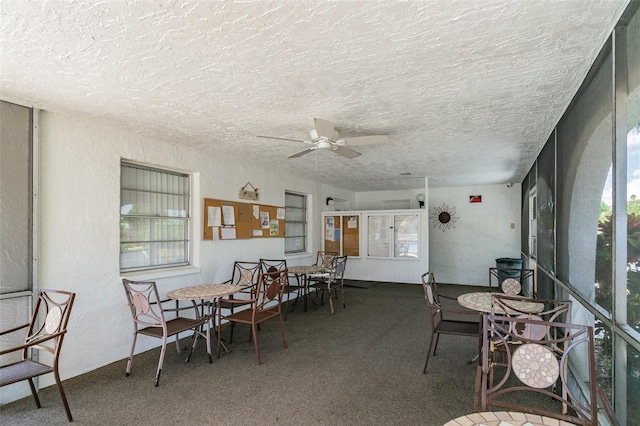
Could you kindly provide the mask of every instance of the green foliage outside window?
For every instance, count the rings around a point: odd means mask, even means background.
[[[628,204],[627,229],[627,324],[640,333],[640,201],[632,197]],[[596,262],[596,302],[608,311],[612,312],[612,291],[613,287],[612,274],[613,221],[610,209],[606,213],[601,210],[601,214],[598,226]],[[600,374],[605,375],[609,383],[612,376],[611,368],[612,346],[610,330],[596,319],[595,328],[598,349],[600,356]],[[628,356],[627,363],[627,370],[628,384],[627,395],[640,395],[640,356]],[[640,403],[637,398],[628,398],[628,413],[640,413]]]

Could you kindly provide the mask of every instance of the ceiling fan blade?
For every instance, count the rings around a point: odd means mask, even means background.
[[[327,139],[332,140],[334,136],[334,124],[326,120],[314,118],[315,127],[318,137]]]
[[[317,147],[311,147],[313,148],[308,148],[306,149],[291,155],[287,158],[295,158],[300,157],[304,155],[317,149]]]
[[[340,155],[350,159],[355,158],[361,155],[360,153],[351,149],[341,146],[334,145],[331,149],[334,152]]]
[[[389,143],[389,137],[385,135],[371,135],[367,136],[359,136],[357,137],[343,138],[339,141],[343,141],[345,145],[369,145],[374,144]]]
[[[300,140],[287,138],[275,137],[271,136],[257,135],[258,138],[263,138],[280,140],[289,141],[299,142],[306,143],[308,143],[302,140]]]

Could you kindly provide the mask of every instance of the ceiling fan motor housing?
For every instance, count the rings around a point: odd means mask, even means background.
[[[315,128],[310,131],[310,137],[313,142],[319,141],[320,140],[324,140],[335,141],[337,140],[339,136],[338,132],[334,130],[333,134],[331,139],[328,139],[325,137],[318,136],[317,130]]]

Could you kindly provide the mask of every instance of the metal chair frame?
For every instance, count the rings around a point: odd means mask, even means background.
[[[283,269],[259,274],[260,275],[257,287],[249,309],[238,311],[225,317],[226,321],[241,323],[250,325],[256,356],[257,365],[261,363],[257,331],[258,325],[265,321],[278,317],[283,348],[287,348],[287,343],[285,338],[282,311],[282,302],[284,289],[287,281],[288,273],[288,269]],[[221,344],[221,334],[218,332],[218,339],[217,356],[219,359]],[[234,303],[238,300],[229,298],[221,300],[230,303]],[[218,311],[218,321],[222,319],[220,311]]]
[[[41,405],[33,379],[47,373],[53,373],[69,422],[73,422],[73,419],[60,377],[59,370],[59,358],[71,311],[75,298],[75,293],[60,290],[42,289],[39,293],[35,308],[30,323],[25,324],[0,332],[0,336],[6,335],[27,328],[27,333],[24,344],[0,351],[0,356],[21,351],[21,360],[0,366],[0,387],[26,380],[28,381],[32,395],[39,409]],[[38,355],[38,351],[44,351],[53,355],[50,363],[42,361]]]
[[[321,291],[321,298],[320,303],[324,305],[324,295],[326,291],[329,302],[332,316],[335,313],[334,309],[331,292],[334,291],[336,299],[338,287],[341,291],[341,295],[343,308],[346,308],[346,303],[344,293],[344,274],[348,257],[346,256],[330,256],[330,264],[327,268],[328,271],[324,273],[314,274],[309,274],[308,279],[310,289],[316,289],[317,291]]]
[[[234,303],[229,303],[224,300],[218,300],[218,309],[227,309],[233,315],[234,309],[251,306],[251,301],[254,297],[262,266],[260,262],[240,261],[235,260],[231,279],[225,282],[225,284],[232,284],[246,286],[245,290],[240,292],[235,295],[231,295],[228,299],[234,299]],[[235,322],[230,323],[229,341],[230,345],[233,341],[233,335],[235,326]],[[239,295],[243,297],[240,298],[236,297]],[[221,319],[225,319],[224,315]],[[217,326],[220,326],[220,321]]]
[[[159,385],[167,344],[169,337],[175,336],[176,352],[180,354],[179,334],[188,331],[193,331],[193,340],[190,352],[185,362],[189,361],[195,350],[199,336],[205,337],[207,349],[210,364],[213,362],[210,342],[210,319],[208,315],[201,315],[196,302],[192,301],[190,306],[180,307],[178,301],[175,302],[177,308],[164,308],[162,304],[170,300],[161,300],[155,282],[134,281],[123,279],[123,284],[133,319],[134,327],[132,345],[125,372],[129,377],[138,335],[144,335],[161,339],[162,343],[160,355],[156,373],[155,386]],[[193,318],[180,316],[180,311],[193,310]],[[175,312],[176,318],[166,319],[165,313]]]
[[[589,326],[492,314],[484,314],[482,324],[482,354],[477,377],[476,389],[479,393],[480,411],[485,411],[493,409],[525,412],[550,417],[580,425],[597,426],[597,397],[594,352],[594,341],[593,328]],[[558,363],[558,380],[546,387],[528,385],[524,377],[520,378],[512,362],[517,351],[524,348],[525,343],[545,348],[546,353],[553,353],[557,347],[565,348],[560,357],[555,359]],[[588,395],[574,395],[568,385],[570,371],[568,367],[569,359],[580,349],[585,350],[587,359],[587,376]],[[541,340],[525,338],[513,331],[528,325],[559,329],[559,333],[551,333]],[[549,397],[561,407],[557,412],[534,404],[528,405],[516,402],[515,396],[520,395],[520,399],[535,394]],[[505,354],[506,362],[499,365],[501,370],[493,372],[498,365],[492,362],[492,346],[497,345],[501,346]],[[496,383],[490,378],[494,375],[500,375]],[[562,392],[553,392],[558,386],[562,386]],[[539,367],[532,364],[532,371],[536,372]]]
[[[293,311],[298,300],[305,290],[304,286],[300,284],[298,280],[296,280],[297,285],[292,285],[288,275],[282,293],[286,295],[286,300],[282,302],[288,304],[291,300],[291,294],[295,293],[296,296],[290,308],[285,310],[284,320],[287,320],[289,311]],[[262,273],[285,270],[288,269],[286,259],[269,259],[261,258],[260,262],[262,266]]]
[[[440,299],[457,300],[451,297],[439,295],[436,281],[433,272],[425,272],[421,277],[425,300],[429,311],[429,320],[431,332],[429,346],[426,359],[423,370],[423,374],[426,374],[431,354],[431,349],[433,346],[433,355],[435,356],[440,335],[443,334],[468,336],[477,338],[479,341],[480,329],[480,325],[478,321],[468,321],[456,319],[451,319],[451,315],[471,317],[478,319],[480,314],[477,312],[451,308],[443,306]]]

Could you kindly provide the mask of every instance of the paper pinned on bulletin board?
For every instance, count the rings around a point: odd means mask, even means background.
[[[349,216],[347,222],[349,230],[350,229],[355,229],[358,227],[357,222],[357,216]]]
[[[237,239],[236,228],[233,226],[229,227],[222,227],[221,230],[221,239],[225,240],[228,239]]]
[[[208,213],[207,224],[210,227],[219,227],[222,225],[221,218],[221,211],[220,207],[208,207],[207,212]]]
[[[334,224],[334,218],[332,217],[326,217],[325,235],[325,239],[332,242],[335,241]]]
[[[270,227],[269,213],[267,212],[260,212],[260,218],[261,228],[265,229],[269,229]]]
[[[270,221],[270,235],[273,236],[277,236],[279,233],[279,221],[278,219],[274,219]]]
[[[235,209],[233,205],[223,205],[222,207],[223,223],[225,225],[235,225]]]

